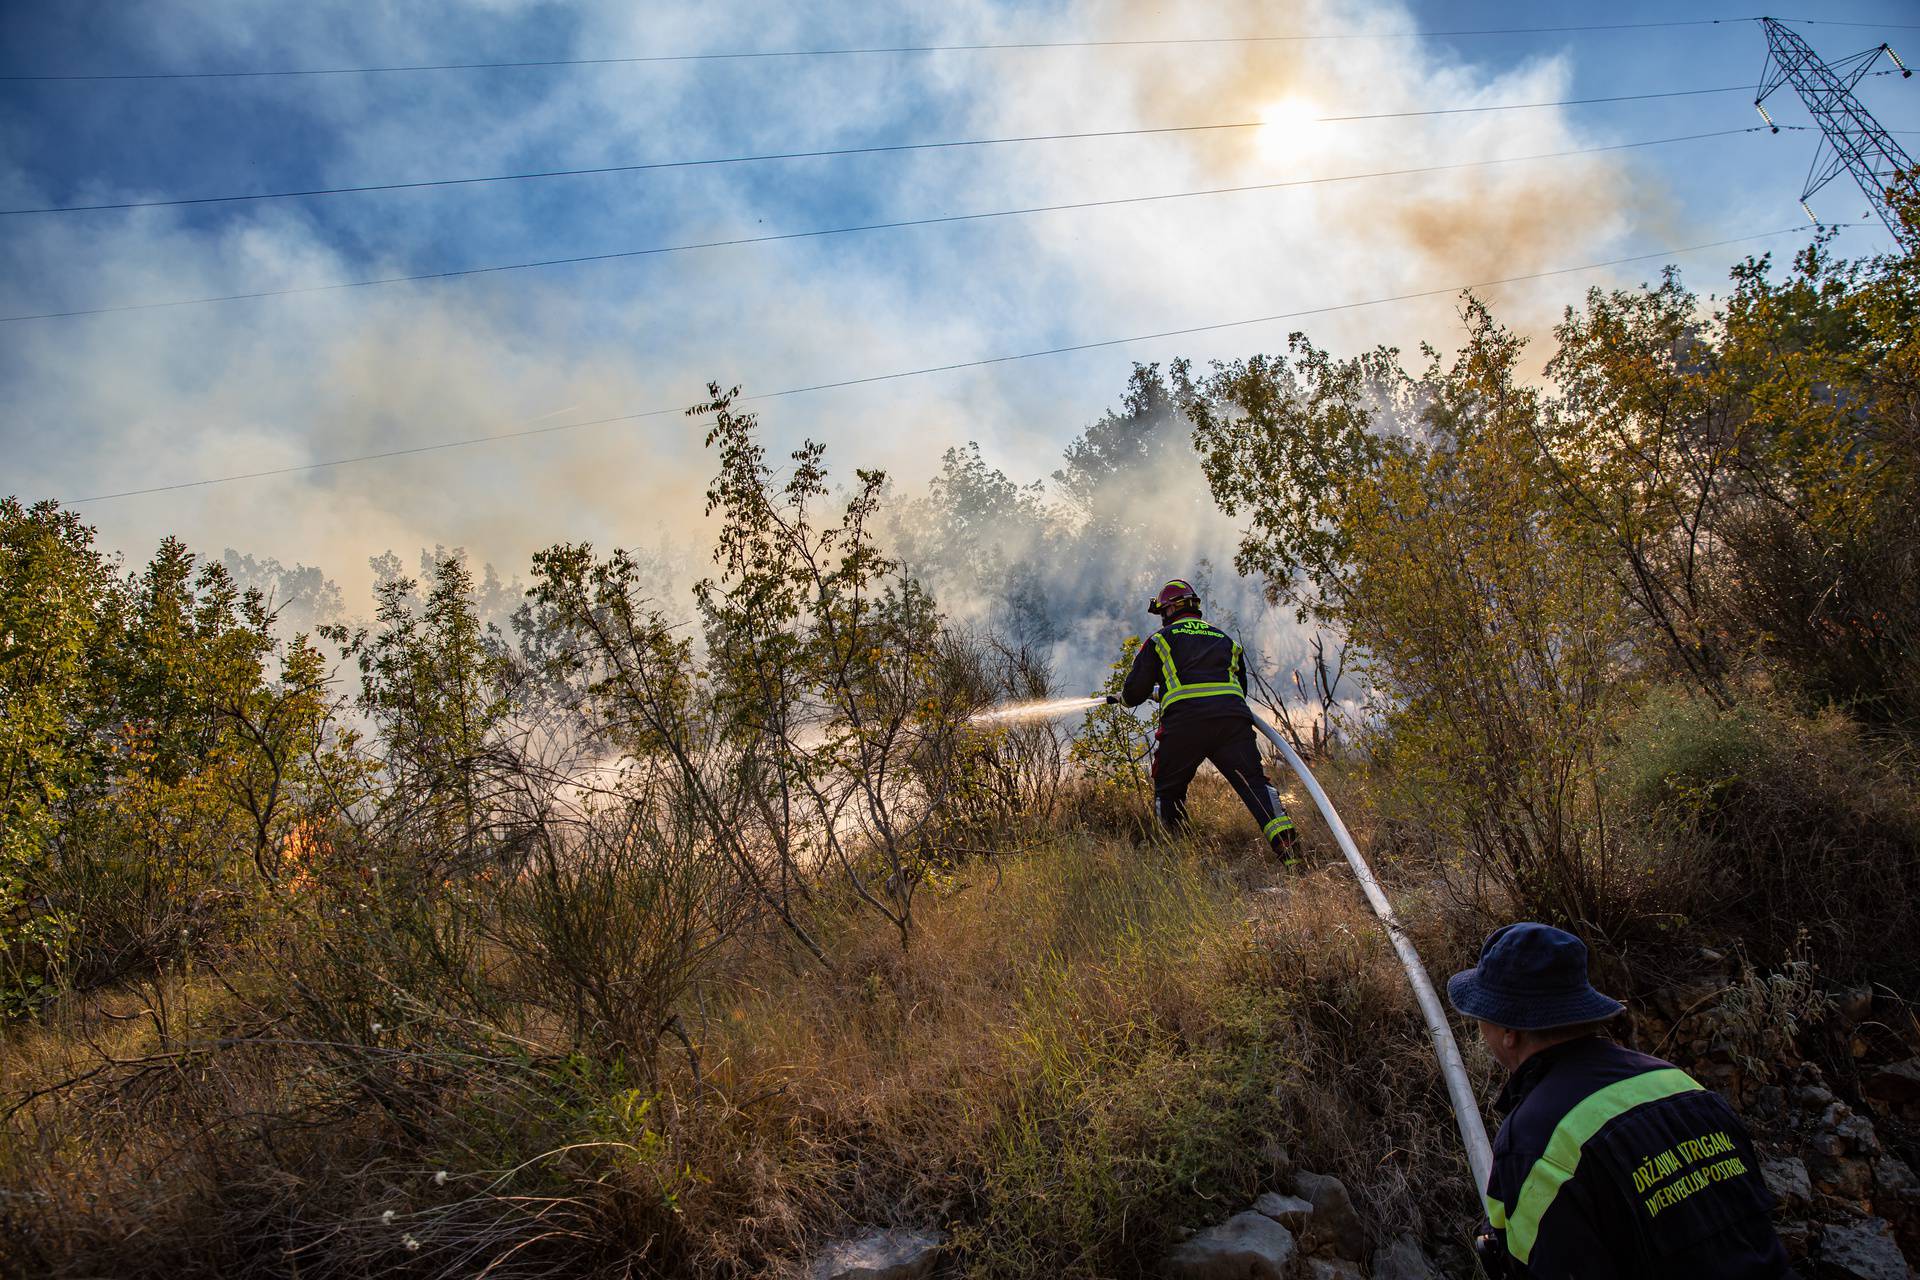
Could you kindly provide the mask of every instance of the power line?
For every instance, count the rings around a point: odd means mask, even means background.
[[[303,69],[295,68],[218,71],[0,75],[0,82],[82,82],[276,78],[623,65],[945,53],[1277,43],[1348,40],[1479,37],[1497,35],[1582,33],[1721,25],[1749,22],[1754,18],[1727,18],[1624,23],[1367,33],[1363,32],[1059,41],[992,42],[643,55],[571,59],[538,59],[383,65]]]
[[[982,147],[1032,143],[1251,129],[1271,126],[1259,120],[1205,124],[1075,132],[809,150],[529,172],[267,192],[74,205],[0,209],[0,216],[69,213],[186,206],[302,198],[687,168],[735,165],[775,161]],[[1534,102],[1321,117],[1304,123],[1331,123],[1585,105],[1750,91],[1747,85]]]
[[[313,294],[395,284],[446,281],[508,272],[614,261],[702,250],[986,220],[1393,177],[1404,177],[1462,169],[1579,156],[1762,132],[1768,127],[1757,126],[1518,156],[1465,161],[1392,170],[1310,178],[936,216],[657,246],[598,254],[572,256],[201,297],[0,316],[0,323],[68,318]]]
[[[1920,24],[1903,24],[1797,18],[1799,19],[1778,19],[1778,21],[1800,25],[1814,25],[1862,28],[1876,28],[1890,30],[1920,30]],[[1760,19],[1748,19],[1755,21]]]
[[[759,402],[819,392],[979,368],[1155,340],[1201,334],[1525,282],[1694,253],[1804,231],[1803,227],[1791,227],[1711,242],[1489,280],[1247,318],[885,373],[822,382],[740,397],[742,402]],[[684,407],[674,406],[541,427],[519,429],[333,459],[63,500],[69,504],[98,502],[334,468],[364,462],[397,458],[685,413]]]

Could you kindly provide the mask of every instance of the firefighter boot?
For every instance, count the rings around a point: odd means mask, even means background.
[[[1306,867],[1301,855],[1301,841],[1290,816],[1283,812],[1266,825],[1266,832],[1274,852],[1286,869],[1295,872],[1303,871]]]

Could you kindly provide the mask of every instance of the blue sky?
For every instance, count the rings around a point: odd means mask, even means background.
[[[1746,93],[1466,116],[1316,124],[1316,116],[1740,85],[1758,78],[1765,42],[1746,22],[1654,30],[1255,45],[1038,50],[266,79],[0,84],[0,203],[7,207],[176,197],[877,143],[1272,118],[1269,129],[796,161],[283,201],[0,218],[0,310],[7,314],[140,302],[829,226],[1588,147],[1758,124]],[[1759,133],[1584,158],[709,251],[416,286],[0,325],[0,490],[68,498],[693,402],[708,378],[768,390],[1490,279],[1793,226],[1813,135]],[[793,47],[1561,25],[1729,15],[1668,5],[1283,3],[870,6],[723,1],[695,6],[486,3],[256,5],[156,0],[138,6],[12,5],[0,12],[0,61],[11,74],[307,67]],[[628,543],[695,532],[706,469],[695,424],[668,417],[435,454],[81,506],[109,544],[141,556],[161,534],[324,566],[353,590],[369,554],[446,543],[519,570],[533,549],[563,537]],[[1441,298],[775,401],[763,411],[779,439],[819,435],[842,467],[883,464],[916,489],[947,446],[974,439],[1021,480],[1045,475],[1068,439],[1119,397],[1130,362],[1278,349],[1293,326],[1338,349],[1452,339],[1454,301]],[[1912,3],[1821,5],[1821,18],[1886,25],[1801,27],[1832,58],[1883,40],[1920,55]],[[1648,279],[1650,263],[1490,292],[1501,315],[1537,334],[1586,286]],[[1881,76],[1860,91],[1889,129],[1920,129],[1920,84]],[[1801,244],[1792,236],[1682,258],[1689,282],[1709,292],[1742,253]],[[1824,218],[1856,218],[1864,202],[1844,177],[1813,201]],[[1873,227],[1843,234],[1845,252],[1886,247]],[[1806,113],[1787,95],[1775,115],[1801,125]]]

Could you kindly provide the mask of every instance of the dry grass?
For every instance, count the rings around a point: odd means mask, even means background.
[[[1195,833],[1181,845],[1070,831],[999,865],[975,864],[928,895],[911,950],[868,914],[822,902],[819,923],[837,963],[830,976],[775,936],[743,947],[686,1010],[691,1044],[667,1057],[657,1087],[607,1061],[540,1044],[537,1018],[515,1024],[529,1047],[440,1027],[431,1039],[369,1036],[367,1044],[304,1045],[234,1018],[256,999],[217,1001],[215,985],[194,985],[195,1021],[161,1038],[132,1002],[73,1007],[64,1023],[13,1035],[6,1048],[9,1096],[97,1067],[99,1075],[23,1107],[0,1132],[0,1264],[50,1274],[451,1275],[752,1275],[793,1271],[821,1240],[851,1227],[890,1222],[947,1227],[964,1273],[982,1276],[1141,1275],[1180,1229],[1219,1219],[1277,1181],[1272,1142],[1286,1143],[1298,1164],[1341,1174],[1383,1229],[1458,1230],[1471,1207],[1440,1086],[1394,958],[1317,825],[1304,823],[1324,866],[1301,881],[1284,882],[1225,787],[1197,787]]]

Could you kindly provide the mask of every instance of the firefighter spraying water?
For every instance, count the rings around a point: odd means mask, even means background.
[[[1244,653],[1237,641],[1202,619],[1199,596],[1185,579],[1170,580],[1147,606],[1164,624],[1142,647],[1118,695],[1040,700],[999,708],[972,717],[976,722],[1036,718],[1087,709],[1104,702],[1134,707],[1153,697],[1160,704],[1153,763],[1156,814],[1169,829],[1177,831],[1186,819],[1186,793],[1202,761],[1211,761],[1231,783],[1287,867],[1299,868],[1298,835],[1260,763],[1255,732],[1267,737],[1307,790],[1393,946],[1420,1008],[1455,1115],[1464,1150],[1477,1187],[1488,1187],[1494,1162],[1473,1087],[1445,1010],[1409,936],[1327,795],[1286,738],[1248,705]]]
[[[1163,626],[1141,646],[1116,700],[1130,709],[1153,697],[1159,704],[1152,759],[1155,811],[1165,829],[1177,833],[1187,822],[1187,792],[1202,762],[1211,762],[1232,786],[1286,867],[1300,868],[1298,832],[1262,768],[1252,713],[1247,703],[1244,653],[1239,642],[1203,619],[1199,595],[1185,579],[1168,581],[1147,607]]]

